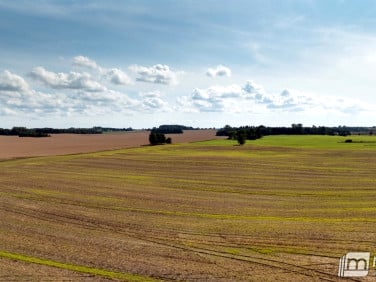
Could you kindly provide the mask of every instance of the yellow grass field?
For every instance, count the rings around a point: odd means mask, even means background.
[[[92,153],[5,160],[0,162],[0,281],[105,281],[109,280],[136,281],[342,281],[337,276],[339,258],[350,251],[367,251],[376,254],[376,154],[375,137],[366,137],[368,142],[361,142],[363,137],[354,137],[355,144],[344,144],[341,137],[273,136],[238,146],[232,141],[223,140],[132,148]],[[376,272],[372,269],[365,279],[348,279],[345,281],[373,281]]]

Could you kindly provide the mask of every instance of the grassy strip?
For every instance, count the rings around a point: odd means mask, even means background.
[[[363,136],[353,135],[345,137],[339,136],[317,135],[272,135],[270,136],[264,136],[263,138],[252,141],[248,140],[245,145],[269,146],[276,147],[305,148],[310,149],[339,149],[348,150],[357,149],[372,150],[376,149],[376,136]],[[219,139],[221,140],[215,140],[198,142],[194,144],[195,146],[200,145],[225,146],[233,146],[237,144],[237,142],[233,140]],[[352,143],[345,143],[345,139],[351,139]]]
[[[4,251],[0,251],[0,258],[6,258],[15,260],[25,262],[43,265],[73,271],[87,274],[91,274],[108,278],[113,279],[118,279],[128,281],[140,282],[145,281],[158,281],[158,280],[144,276],[131,274],[112,271],[85,266],[68,264],[39,258],[37,258],[20,254],[17,254]]]

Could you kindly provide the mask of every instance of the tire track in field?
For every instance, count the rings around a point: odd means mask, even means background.
[[[231,254],[208,248],[187,246],[169,241],[152,235],[153,229],[148,229],[152,232],[147,233],[144,228],[139,230],[143,235],[138,234],[134,229],[132,230],[128,227],[124,227],[124,225],[115,224],[107,222],[103,222],[90,218],[84,218],[74,215],[63,215],[51,212],[41,211],[17,207],[1,207],[5,211],[22,215],[53,223],[59,222],[71,224],[87,229],[99,231],[106,231],[110,230],[117,233],[122,234],[135,239],[171,248],[189,252],[235,260],[243,262],[254,263],[266,267],[268,267],[306,276],[306,277],[317,278],[328,281],[338,281],[338,277],[336,275],[315,269],[286,262],[274,259],[266,258],[255,258],[251,256],[243,255]],[[347,281],[361,281],[356,279],[350,279]],[[158,278],[163,279],[163,277],[155,277]]]
[[[128,209],[124,210],[116,208],[106,206],[102,206],[94,204],[85,203],[77,201],[71,200],[64,200],[52,197],[48,199],[48,203],[54,203],[62,205],[77,206],[93,209],[99,209],[115,211],[120,212],[122,211],[127,212],[132,212],[149,213],[149,211],[142,210],[136,209]],[[159,229],[157,233],[164,233],[168,235],[173,232],[177,234],[190,235],[194,235],[210,237],[214,236],[224,239],[236,240],[238,238],[249,238],[249,235],[236,234],[230,233],[202,233],[190,231],[182,231],[175,229],[171,228],[169,229],[165,228],[163,229]],[[334,239],[328,238],[320,238],[310,239],[306,238],[305,240],[311,242],[326,242],[330,241],[334,243],[353,243],[353,239],[344,239],[338,238]],[[37,197],[29,197],[27,199],[32,201],[41,202],[39,201],[45,202]],[[362,240],[363,243],[368,243],[372,244],[375,242],[373,241]],[[155,231],[155,229],[151,229],[143,226],[143,230]],[[270,237],[258,237],[261,239],[270,239]],[[334,257],[319,255],[315,255],[324,257],[333,258]],[[133,228],[137,228],[138,226],[129,224]],[[213,242],[209,239],[206,239],[205,242]],[[179,216],[172,213],[168,215]],[[263,245],[263,242],[258,242],[262,245]],[[294,240],[297,238],[293,238],[290,240]],[[157,211],[156,214],[160,214]],[[169,230],[171,232],[165,232]],[[375,234],[376,232],[371,232]]]
[[[88,266],[65,263],[60,262],[27,255],[17,253],[13,253],[5,251],[0,251],[0,258],[4,258],[13,260],[21,262],[31,263],[61,269],[81,273],[99,276],[111,279],[117,279],[126,281],[141,282],[156,282],[159,281],[149,277],[132,274],[128,273],[118,272]]]
[[[219,233],[206,234],[194,232],[186,232],[174,229],[160,229],[156,234],[167,236],[176,241],[176,237],[180,234],[187,235],[197,235],[203,237],[209,237],[213,236],[227,240],[228,239],[232,240],[239,238],[245,238],[249,237],[248,235],[228,234],[217,234]],[[137,233],[136,236],[134,230],[140,229],[142,232],[147,231],[151,234],[156,232],[156,229],[146,227],[133,224],[127,224],[128,236],[130,236],[129,231],[133,232],[133,238],[140,239],[146,241],[145,238],[141,239]],[[108,210],[114,210],[118,211],[120,210],[109,207],[102,207],[97,205],[85,204],[80,203],[82,202],[68,201],[60,202],[62,201],[51,200],[59,204],[70,205],[76,205],[83,206],[88,208],[92,208]],[[48,212],[59,218],[63,218],[64,220],[60,222],[66,223],[66,219],[77,220],[79,221],[78,226],[82,227],[82,219],[74,215],[67,215],[63,216],[59,213],[54,213]],[[196,242],[213,243],[218,246],[219,245],[226,247],[238,247],[243,245],[235,242],[236,246],[232,245],[218,244],[219,242],[216,240],[204,239],[206,240],[195,238]],[[84,222],[86,223],[86,229],[99,230],[98,227],[101,223],[97,220],[91,220],[93,226],[88,226],[87,224],[89,220],[87,218]],[[119,232],[118,228],[120,227],[122,229],[121,233],[124,234],[125,226],[121,225],[112,224],[112,226],[116,226],[118,229],[111,229],[114,231]],[[333,259],[338,257],[325,256],[325,255],[310,254],[314,256],[329,258]],[[315,241],[313,242],[322,241],[328,241],[325,239],[315,238],[317,239],[307,239],[307,241]],[[104,225],[100,230],[106,229],[107,231],[110,223],[106,221]],[[342,240],[328,239],[331,241],[338,243],[338,241],[345,242],[351,242],[348,240]],[[165,239],[161,239],[159,235],[159,237],[151,237],[155,239],[162,240],[164,242],[170,242]],[[258,242],[261,246],[265,245],[265,242]],[[40,199],[31,199],[29,200],[40,201]],[[310,255],[305,253],[300,253],[300,255]],[[221,253],[227,255],[230,253],[224,252]],[[46,218],[39,218],[43,220],[46,220]],[[47,214],[44,211],[43,214]],[[170,234],[173,232],[175,234]],[[278,261],[276,262],[283,263]]]
[[[12,210],[11,212],[13,212],[43,220],[55,223],[56,221],[73,224],[88,229],[100,231],[104,231],[111,230],[118,233],[123,234],[136,239],[146,241],[153,243],[187,251],[188,250],[198,253],[244,261],[256,263],[266,266],[269,266],[305,275],[304,273],[283,267],[267,264],[260,263],[257,259],[264,261],[285,265],[286,266],[298,268],[298,269],[313,272],[317,272],[326,275],[337,276],[293,264],[265,258],[259,258],[255,259],[254,257],[243,255],[236,255],[216,250],[195,247],[185,246],[174,244],[170,241],[153,236],[149,236],[149,238],[142,238],[134,231],[134,227],[130,232],[129,227],[125,229],[123,225],[111,224],[107,222],[103,223],[97,220],[89,219],[83,219],[74,215],[64,215],[48,212],[44,212],[33,210],[33,215],[24,212]],[[142,228],[141,232],[147,231],[154,232],[156,231],[153,229]],[[45,214],[54,217],[54,219],[45,218]],[[42,216],[38,215],[36,214],[42,214]],[[313,277],[312,275],[307,275]]]

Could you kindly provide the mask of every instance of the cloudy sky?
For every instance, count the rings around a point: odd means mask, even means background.
[[[203,127],[220,127],[226,125],[253,125],[288,126],[292,123],[302,123],[307,126],[316,125],[357,125],[376,126],[376,1],[321,0],[272,1],[264,0],[216,0],[100,1],[0,0],[0,127],[24,126],[31,127],[82,127],[101,126],[145,128],[166,124],[180,124]]]

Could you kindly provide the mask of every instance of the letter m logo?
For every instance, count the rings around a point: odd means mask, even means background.
[[[368,275],[369,266],[370,260],[370,253],[368,252],[349,252],[340,259],[339,266],[338,276],[343,277],[363,277]]]

